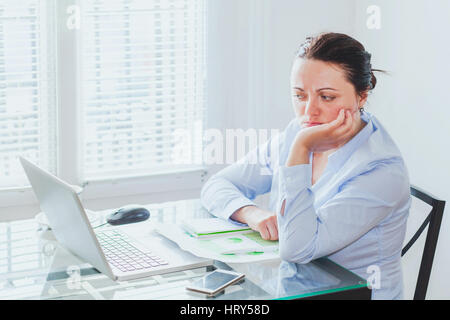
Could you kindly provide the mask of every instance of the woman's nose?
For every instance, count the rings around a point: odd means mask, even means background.
[[[311,116],[316,116],[320,114],[320,108],[318,102],[314,99],[309,99],[306,105],[305,112],[306,115]]]

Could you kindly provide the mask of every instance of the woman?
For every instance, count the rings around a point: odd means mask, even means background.
[[[265,239],[279,240],[280,256],[284,260],[301,264],[325,256],[367,279],[373,270],[379,270],[379,283],[374,283],[372,298],[377,299],[401,299],[403,290],[400,257],[410,205],[409,182],[407,170],[399,150],[387,132],[375,117],[364,110],[369,92],[375,88],[376,80],[370,62],[371,56],[358,41],[344,34],[326,33],[307,40],[301,47],[293,64],[291,77],[292,101],[296,117],[281,134],[250,153],[244,158],[213,176],[202,189],[202,202],[205,208],[217,216],[239,223],[247,224]],[[270,211],[257,207],[252,201],[256,196],[271,191]]]

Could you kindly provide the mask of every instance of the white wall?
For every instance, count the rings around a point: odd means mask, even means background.
[[[284,129],[287,124],[294,116],[291,103],[290,84],[290,73],[295,54],[299,46],[307,36],[314,35],[320,32],[331,31],[353,34],[354,26],[354,18],[355,0],[332,1],[328,0],[310,1],[286,0],[262,0],[260,4],[259,20],[255,21],[255,25],[263,35],[262,42],[259,46],[252,46],[251,55],[256,58],[255,72],[252,83],[253,95],[256,95],[254,102],[253,108],[259,113],[258,123],[253,125],[257,127]]]
[[[373,67],[388,70],[392,75],[378,77],[379,87],[374,91],[369,109],[383,122],[399,146],[408,166],[412,183],[445,200],[450,201],[450,188],[448,187],[450,179],[450,123],[450,103],[448,98],[450,70],[450,46],[448,33],[450,29],[450,2],[446,0],[423,1],[417,0],[376,1],[381,11],[381,30],[369,30],[366,26],[365,11],[374,1],[359,0],[356,9],[356,35],[373,55]],[[449,248],[450,238],[450,203],[448,201],[442,224],[427,296],[430,299],[450,299],[450,252]]]

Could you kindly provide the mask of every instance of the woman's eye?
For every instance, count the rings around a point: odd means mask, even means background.
[[[323,99],[327,101],[331,101],[335,99],[335,97],[329,96],[322,96]]]
[[[297,95],[299,94],[293,96],[300,100],[303,100],[305,97],[302,95]]]

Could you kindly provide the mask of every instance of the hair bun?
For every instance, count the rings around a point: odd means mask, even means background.
[[[348,81],[353,84],[357,94],[361,94],[376,87],[377,79],[373,72],[383,72],[382,70],[372,69],[371,61],[372,55],[365,50],[364,46],[357,40],[345,34],[328,32],[330,33],[322,33],[316,36],[307,38],[298,51],[297,58],[316,60],[338,65],[342,69]]]
[[[372,70],[371,73],[371,90],[372,90],[376,87],[377,81],[377,79],[375,75],[374,74],[374,70]]]

